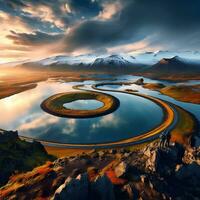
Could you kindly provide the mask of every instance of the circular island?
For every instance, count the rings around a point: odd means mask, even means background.
[[[112,113],[113,112],[118,108],[120,104],[119,100],[115,97],[111,95],[103,93],[95,92],[69,92],[67,93],[60,93],[52,96],[48,98],[41,103],[41,107],[44,111],[48,113],[59,117],[78,118],[88,118],[101,116]],[[103,106],[93,110],[89,110],[73,109],[67,108],[67,104],[78,100],[94,100],[99,101],[103,103]]]

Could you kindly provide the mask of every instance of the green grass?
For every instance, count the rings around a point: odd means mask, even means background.
[[[42,145],[38,143],[33,142],[33,143],[28,142],[18,139],[15,141],[10,141],[5,143],[1,143],[0,146],[0,176],[0,185],[5,184],[7,181],[9,176],[13,174],[16,171],[22,172],[26,171],[31,170],[35,167],[43,164],[48,160],[53,160],[56,158],[48,154]]]
[[[116,98],[110,95],[96,92],[71,92],[69,93],[62,93],[54,95],[42,102],[41,107],[43,110],[53,115],[61,117],[85,118],[92,117],[102,116],[106,114],[108,114],[114,111],[118,108],[119,104],[119,100]],[[99,101],[103,103],[103,106],[99,108],[92,110],[75,110],[64,107],[63,104],[69,103],[78,100],[88,100],[90,99]]]
[[[177,106],[176,105],[176,109],[178,112],[179,118],[178,116],[178,121],[175,127],[172,131],[171,134],[172,138],[171,139],[172,141],[180,143],[185,145],[189,145],[190,141],[190,140],[192,136],[196,131],[196,123],[194,117],[189,113],[181,108]]]

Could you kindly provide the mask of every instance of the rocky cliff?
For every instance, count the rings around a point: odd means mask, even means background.
[[[200,184],[199,180],[200,168],[200,148],[190,148],[184,149],[180,144],[171,143],[169,147],[160,147],[159,142],[154,142],[138,150],[132,150],[129,148],[125,148],[113,150],[104,150],[94,151],[88,155],[84,153],[75,157],[67,157],[58,159],[53,162],[49,162],[42,166],[34,169],[33,171],[27,173],[15,175],[11,177],[7,185],[0,189],[0,193],[4,199],[45,199],[62,200],[60,199],[77,200],[100,199],[104,200],[142,199],[146,200],[161,199],[198,199],[200,195]]]

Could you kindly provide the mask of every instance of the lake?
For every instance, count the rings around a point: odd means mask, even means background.
[[[64,83],[63,81],[58,82],[50,80],[45,82],[40,82],[36,88],[5,98],[0,101],[0,106],[2,115],[0,117],[0,127],[7,130],[18,130],[20,135],[50,141],[65,143],[81,144],[92,143],[103,143],[117,141],[142,134],[158,126],[162,122],[163,114],[162,110],[158,105],[151,101],[142,97],[140,97],[123,93],[111,92],[104,92],[116,96],[120,101],[120,107],[113,113],[100,117],[85,119],[63,118],[51,115],[43,111],[40,107],[41,102],[52,95],[63,92],[74,91],[73,86],[80,84],[86,84],[85,89],[91,89],[91,84],[100,83],[95,81],[75,82]],[[71,109],[95,109],[100,106],[99,102],[74,101],[70,106]]]

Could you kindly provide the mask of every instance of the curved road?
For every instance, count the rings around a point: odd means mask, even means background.
[[[148,132],[141,135],[126,139],[115,142],[106,143],[90,144],[74,144],[60,143],[35,139],[23,136],[20,136],[21,139],[24,139],[28,141],[33,141],[33,140],[41,142],[43,145],[50,146],[54,146],[62,148],[79,148],[84,149],[105,148],[118,147],[125,146],[129,146],[134,144],[138,144],[151,140],[153,140],[159,137],[160,133],[167,131],[171,131],[177,123],[178,115],[174,106],[170,103],[154,97],[143,94],[138,94],[130,92],[124,91],[105,89],[98,88],[98,86],[103,84],[95,84],[97,85],[92,85],[92,90],[88,89],[80,88],[85,85],[78,85],[74,86],[74,89],[92,92],[93,90],[97,91],[112,92],[125,93],[138,96],[149,99],[157,104],[162,108],[165,115],[165,118],[163,122],[159,126]],[[110,84],[108,83],[104,83],[103,85]]]

